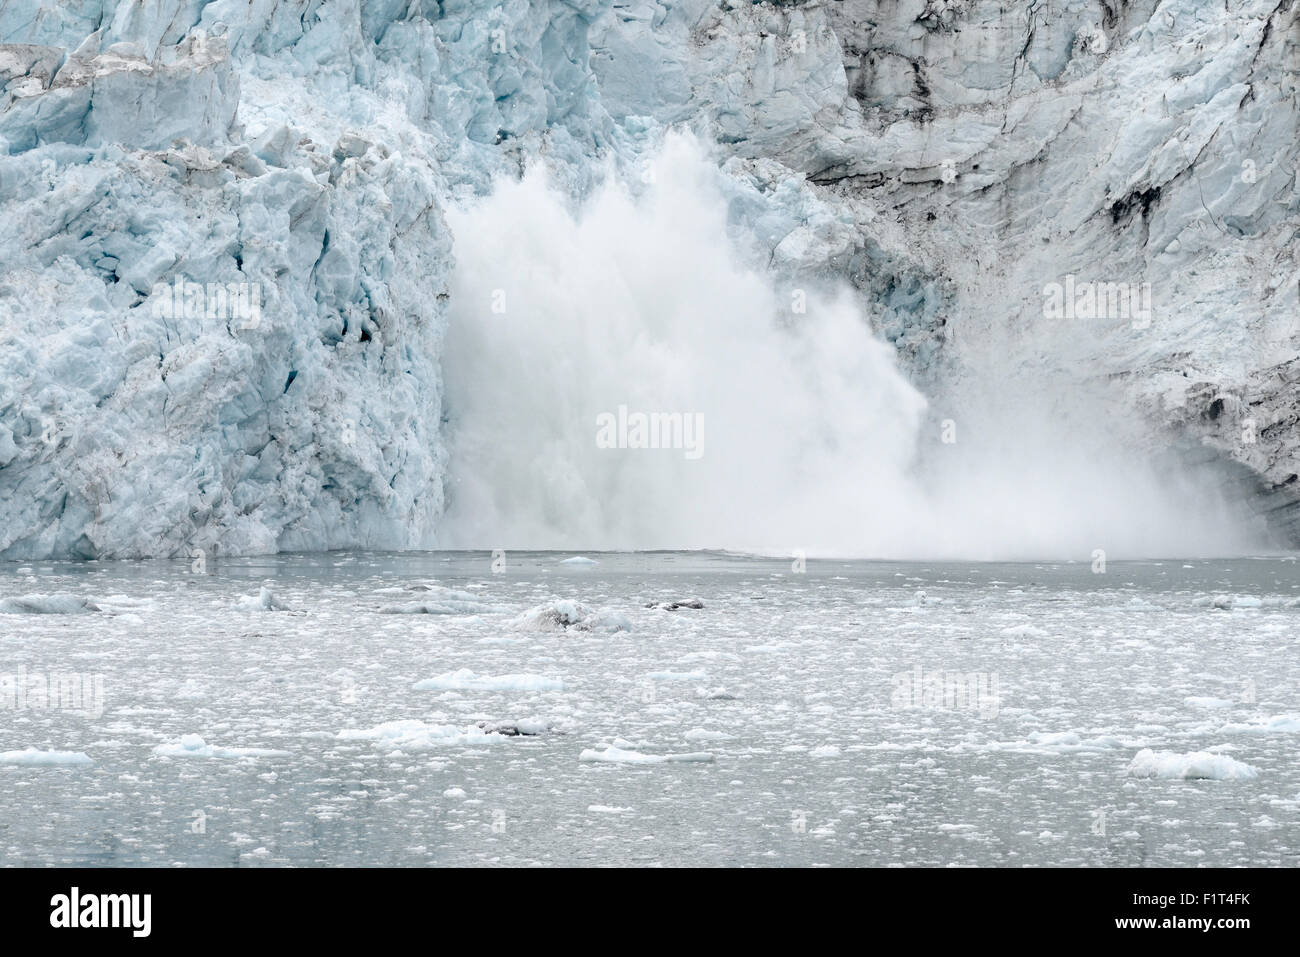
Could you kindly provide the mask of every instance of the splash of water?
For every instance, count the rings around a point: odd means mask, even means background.
[[[457,241],[451,320],[443,355],[451,467],[441,544],[449,547],[567,549],[724,548],[772,554],[796,552],[898,558],[1086,558],[1099,546],[1119,555],[1224,553],[1231,530],[1116,449],[1101,449],[1056,422],[996,421],[918,463],[918,448],[931,431],[926,399],[899,372],[892,349],[873,338],[861,298],[847,290],[808,297],[806,312],[792,315],[790,294],[771,277],[746,265],[728,238],[719,171],[692,139],[672,135],[658,156],[652,188],[635,197],[612,176],[575,214],[541,169],[499,184],[492,195],[448,216]],[[698,436],[666,428],[668,422],[701,427]],[[661,435],[637,427],[663,423]]]

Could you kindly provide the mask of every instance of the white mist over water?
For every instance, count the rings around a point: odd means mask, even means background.
[[[940,445],[938,419],[897,367],[893,350],[872,335],[865,303],[850,289],[819,296],[809,289],[806,313],[794,313],[789,290],[743,262],[726,232],[726,201],[716,168],[692,138],[670,135],[655,162],[653,184],[635,198],[611,176],[575,214],[539,168],[497,187],[492,196],[449,214],[456,250],[451,319],[443,356],[451,476],[440,544],[446,547],[614,550],[720,548],[766,553],[911,558],[1087,558],[1100,547],[1113,558],[1238,552],[1245,544],[1217,511],[1102,441],[1104,428],[1089,437],[1036,409],[967,429],[968,407],[955,445]],[[622,407],[629,413],[695,415],[703,426],[698,457],[678,448],[608,448],[597,442],[598,427]]]

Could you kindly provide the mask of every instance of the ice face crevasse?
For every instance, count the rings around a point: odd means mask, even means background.
[[[599,5],[469,3],[452,13],[435,4],[231,3],[3,4],[0,11],[0,336],[0,555],[145,557],[219,548],[226,553],[346,547],[400,547],[430,543],[442,502],[441,390],[438,360],[452,244],[441,211],[452,187],[479,188],[543,146],[556,161],[580,165],[604,136],[585,68],[587,25]]]
[[[1252,1],[1212,10],[1190,1],[1103,6],[850,0],[840,4],[636,3],[236,3],[4,4],[0,16],[0,444],[0,556],[179,554],[216,545],[227,551],[428,545],[437,542],[448,464],[441,362],[456,246],[443,211],[541,159],[570,196],[589,195],[604,178],[637,174],[666,125],[685,123],[722,146],[730,239],[779,283],[849,280],[910,377],[932,395],[933,427],[958,408],[962,436],[1060,433],[1060,418],[1029,429],[1008,427],[1005,411],[1041,395],[1054,415],[1105,420],[1141,448],[1194,445],[1200,457],[1238,463],[1264,492],[1281,529],[1294,521],[1296,318],[1296,6]],[[1154,282],[1151,324],[1045,321],[1043,288],[1068,273],[1084,280]],[[1083,409],[1063,407],[1061,382],[1110,385]],[[1034,450],[998,449],[999,461]]]

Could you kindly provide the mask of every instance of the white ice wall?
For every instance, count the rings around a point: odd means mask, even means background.
[[[439,360],[454,243],[442,216],[447,204],[540,156],[580,195],[608,168],[634,173],[666,124],[688,123],[720,143],[735,185],[732,224],[738,243],[792,281],[847,275],[864,293],[865,312],[935,399],[934,412],[997,403],[998,382],[1087,378],[1113,384],[1108,411],[1153,448],[1203,441],[1277,487],[1278,515],[1292,516],[1300,430],[1297,345],[1298,4],[1275,0],[1000,3],[989,0],[845,0],[799,3],[500,0],[1,2],[0,30],[0,556],[177,554],[218,544],[229,552],[434,543],[446,471]],[[1153,325],[1053,325],[1042,317],[1042,286],[1064,274],[1154,284]],[[259,321],[155,313],[151,290],[176,280],[254,284],[262,295]],[[1255,443],[1242,442],[1243,420],[1255,423]]]

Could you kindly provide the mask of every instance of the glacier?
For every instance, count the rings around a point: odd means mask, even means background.
[[[653,194],[681,129],[701,144],[738,272],[763,286],[756,310],[797,288],[828,304],[851,300],[887,350],[836,368],[828,397],[805,375],[792,408],[835,420],[821,449],[867,444],[814,470],[813,480],[867,459],[882,474],[865,525],[919,497],[906,484],[911,463],[932,474],[949,511],[928,518],[937,552],[1052,551],[1061,537],[1024,529],[1004,543],[1006,518],[1027,487],[1051,489],[1028,508],[1041,527],[1070,518],[1069,550],[1100,537],[1133,552],[1196,548],[1150,529],[1123,540],[1124,530],[1188,475],[1266,518],[1272,543],[1300,542],[1300,294],[1297,78],[1300,73],[1300,5],[1286,0],[1013,3],[984,0],[855,0],[767,3],[732,0],[425,0],[0,1],[0,558],[122,558],[474,544],[518,526],[553,544],[566,522],[583,548],[606,516],[548,513],[576,460],[540,442],[495,461],[466,455],[466,442],[497,448],[527,433],[529,406],[489,400],[512,381],[507,348],[459,312],[494,254],[543,281],[548,261],[513,258],[514,221],[479,220],[503,189],[532,189],[554,223],[615,188]],[[797,546],[798,516],[750,541],[707,526],[744,477],[722,476],[698,515],[652,476],[630,475],[620,515],[650,495],[660,527],[614,526],[609,544],[645,547],[652,532],[695,545]],[[1045,318],[1044,288],[1065,281],[1148,285],[1151,321]],[[567,335],[529,337],[533,368],[561,368]],[[585,395],[546,387],[583,380],[576,374],[530,384],[551,416]],[[862,401],[857,372],[878,426],[837,412]],[[892,554],[908,544],[904,527],[873,542]],[[811,351],[823,365],[845,339],[829,337]],[[1001,506],[954,532],[953,524],[996,498]],[[1120,487],[1134,502],[1097,523]],[[1133,458],[1162,460],[1160,475],[1127,468]],[[704,371],[727,361],[678,352]],[[1199,543],[1220,550],[1227,539],[1208,529]],[[761,331],[752,346],[770,351],[777,333]],[[762,492],[794,485],[796,469]]]

